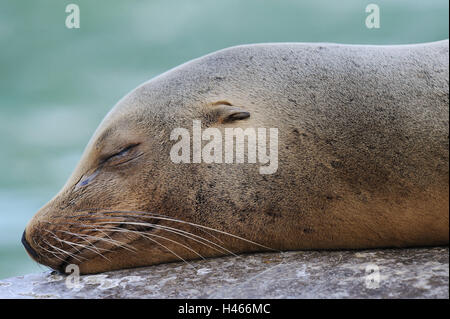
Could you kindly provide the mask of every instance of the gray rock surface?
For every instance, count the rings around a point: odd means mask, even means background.
[[[74,278],[48,272],[21,276],[0,281],[0,298],[7,298],[449,298],[449,255],[448,246],[435,248],[371,250],[359,251],[316,251],[256,254],[196,261],[189,263],[174,263],[98,274],[81,276],[78,287],[72,287],[75,283]]]

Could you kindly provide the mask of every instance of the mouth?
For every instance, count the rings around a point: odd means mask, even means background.
[[[70,257],[66,258],[64,261],[59,264],[50,264],[43,263],[43,260],[41,255],[31,246],[26,237],[26,231],[24,231],[22,235],[21,242],[25,249],[28,255],[35,261],[40,264],[42,264],[56,271],[63,273],[66,267],[69,263],[69,261]]]
[[[40,259],[38,254],[35,250],[28,242],[26,238],[26,231],[24,231],[22,237],[21,241],[26,251],[32,259],[33,259],[37,261]]]

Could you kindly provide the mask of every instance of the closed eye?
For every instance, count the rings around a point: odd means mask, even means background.
[[[124,148],[120,151],[114,154],[110,155],[106,157],[101,160],[100,164],[103,164],[112,160],[120,158],[125,156],[129,154],[131,150],[138,146],[141,143],[137,143],[135,144],[131,144]]]
[[[91,174],[87,176],[83,176],[80,180],[75,187],[76,190],[89,184],[97,177],[101,171],[101,168],[105,166],[117,166],[131,161],[143,155],[143,153],[138,153],[134,152],[133,156],[128,156],[133,149],[137,147],[140,143],[132,144],[124,148],[120,151],[111,155],[107,156],[100,160],[100,162],[96,170]]]

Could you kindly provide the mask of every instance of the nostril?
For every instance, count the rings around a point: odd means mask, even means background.
[[[22,237],[21,241],[23,245],[28,253],[32,258],[36,259],[38,258],[38,254],[37,253],[30,245],[27,241],[26,238],[26,231],[24,231]]]

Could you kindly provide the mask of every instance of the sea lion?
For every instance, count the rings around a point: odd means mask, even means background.
[[[67,264],[77,264],[82,274],[175,261],[267,250],[338,249],[447,245],[449,236],[449,128],[449,77],[448,44],[447,40],[425,44],[385,46],[291,43],[244,45],[221,50],[181,65],[139,86],[120,101],[104,119],[88,144],[77,167],[61,191],[33,217],[27,226],[22,240],[29,254],[38,262],[61,271]],[[216,128],[222,133],[227,128],[278,128],[278,167],[272,174],[260,174],[260,163],[174,163],[169,157],[175,142],[169,137],[175,128],[191,128],[195,120],[201,121],[202,128]]]

